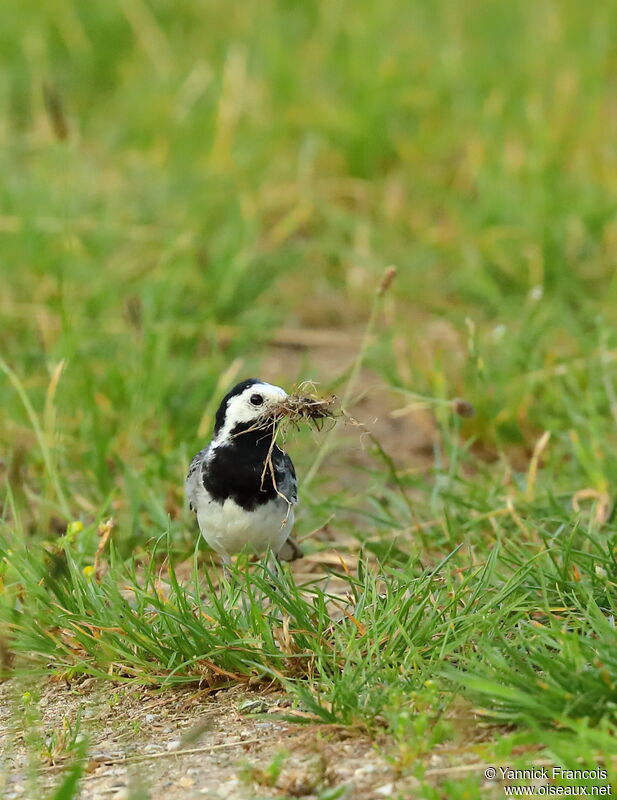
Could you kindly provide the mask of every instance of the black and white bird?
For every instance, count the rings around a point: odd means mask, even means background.
[[[261,555],[267,551],[290,560],[281,550],[291,551],[298,546],[289,539],[294,520],[294,507],[297,502],[297,484],[295,471],[291,458],[272,441],[275,434],[273,413],[288,396],[282,388],[256,379],[248,379],[237,384],[223,399],[216,414],[213,438],[209,445],[193,457],[186,480],[185,488],[191,510],[195,512],[201,533],[209,545],[221,556],[224,563],[229,563],[230,556],[244,550]]]

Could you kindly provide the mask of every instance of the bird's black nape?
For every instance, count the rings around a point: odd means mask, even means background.
[[[217,435],[224,425],[228,401],[232,398],[241,394],[248,388],[255,385],[263,383],[263,380],[252,378],[240,382],[233,387],[224,397],[216,413],[215,420],[214,435]]]

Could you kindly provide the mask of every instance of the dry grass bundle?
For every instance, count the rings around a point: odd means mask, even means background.
[[[267,408],[255,421],[250,427],[240,430],[235,436],[243,435],[255,431],[266,431],[273,430],[275,440],[279,434],[285,434],[290,426],[298,429],[300,422],[307,421],[315,430],[321,430],[326,419],[334,419],[343,412],[336,407],[338,399],[334,394],[324,399],[312,394],[292,394],[274,405],[269,403]]]
[[[272,452],[279,436],[284,438],[290,426],[298,428],[301,422],[307,421],[316,430],[322,430],[325,420],[333,419],[340,413],[336,407],[337,401],[336,396],[332,395],[326,398],[320,398],[313,392],[302,391],[307,387],[307,383],[303,383],[298,388],[299,393],[289,395],[275,406],[270,406],[263,419],[258,421],[250,430],[273,428],[272,441],[265,461],[261,479],[263,487],[266,480],[270,479],[278,495],[286,501],[291,509],[290,500],[278,489],[272,458]],[[286,524],[287,516],[282,524]]]
[[[321,430],[326,419],[334,419],[337,414],[335,406],[337,402],[336,396],[332,395],[326,398],[319,398],[313,394],[307,395],[291,394],[269,411],[269,417],[274,420],[277,427],[286,422],[296,426],[303,421],[307,421],[317,430]]]

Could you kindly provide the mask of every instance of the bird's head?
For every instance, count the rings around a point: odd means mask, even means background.
[[[262,425],[265,429],[282,402],[288,397],[287,393],[281,388],[257,379],[248,379],[239,383],[231,389],[223,399],[216,414],[214,432],[215,441],[220,442],[226,441],[235,435],[253,427],[258,428]]]

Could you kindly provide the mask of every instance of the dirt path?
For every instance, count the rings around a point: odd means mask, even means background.
[[[35,690],[23,700],[25,686],[12,680],[0,687],[0,785],[7,800],[41,797],[60,780],[59,775],[71,758],[71,748],[61,738],[75,729],[77,717],[81,715],[80,733],[88,738],[90,745],[87,770],[80,797],[89,799],[147,797],[153,800],[187,800],[201,796],[210,800],[290,797],[317,798],[328,790],[341,789],[340,797],[374,800],[392,796],[411,797],[413,779],[400,779],[366,737],[312,724],[304,725],[283,720],[288,702],[282,693],[259,694],[233,688],[205,698],[192,690],[168,690],[164,693],[121,687],[89,680],[73,687],[51,682],[42,687],[40,699],[34,700]],[[50,744],[51,755],[42,759],[43,736]]]

